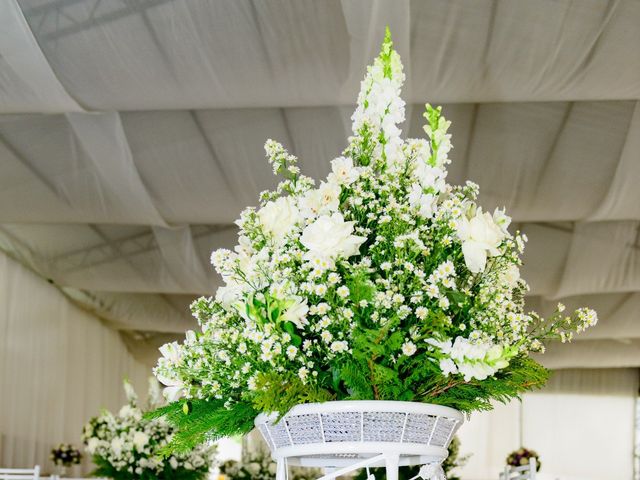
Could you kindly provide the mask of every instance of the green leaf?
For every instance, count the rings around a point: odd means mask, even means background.
[[[292,322],[288,321],[283,324],[283,326],[284,330],[288,333],[293,336],[294,335],[296,330],[295,326]]]

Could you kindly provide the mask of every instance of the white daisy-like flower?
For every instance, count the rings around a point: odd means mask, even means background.
[[[328,343],[333,339],[333,335],[328,331],[327,330],[323,330],[320,335],[323,342]]]
[[[296,355],[298,350],[295,346],[291,345],[287,347],[286,352],[287,357],[291,360],[293,360],[294,359]]]
[[[335,272],[331,272],[327,277],[327,281],[331,284],[334,285],[338,283],[341,279],[341,278],[339,274]]]
[[[409,341],[405,341],[405,342],[402,346],[402,353],[407,356],[411,356],[416,353],[417,349],[416,345],[413,342]]]
[[[344,352],[348,350],[348,343],[345,341],[334,341],[330,346],[330,350],[336,353],[339,353]]]
[[[346,298],[349,296],[350,292],[348,287],[343,285],[336,290],[337,295],[342,298]]]
[[[322,297],[323,296],[326,294],[327,290],[327,286],[323,284],[320,284],[315,286],[314,291],[315,294]]]

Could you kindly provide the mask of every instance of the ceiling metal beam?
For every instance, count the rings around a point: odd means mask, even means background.
[[[53,271],[67,273],[121,260],[131,263],[131,258],[143,254],[159,249],[152,230],[147,231],[117,239],[110,239],[100,231],[96,225],[88,225],[100,237],[103,243],[75,250],[58,256],[52,259],[52,265]],[[218,225],[197,225],[191,226],[193,239],[205,237],[237,228],[234,224],[220,224]]]

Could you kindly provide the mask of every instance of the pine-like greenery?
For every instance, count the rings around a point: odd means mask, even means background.
[[[336,400],[396,400],[415,401],[449,406],[466,413],[474,411],[493,409],[491,401],[508,402],[525,392],[541,387],[546,383],[549,371],[528,357],[516,357],[508,369],[498,372],[495,376],[481,381],[473,380],[466,382],[459,378],[444,378],[437,374],[437,365],[432,362],[407,362],[405,371],[411,373],[402,379],[397,371],[372,362],[371,358],[351,359],[326,375],[327,389],[310,390],[293,375],[280,375],[273,373],[263,378],[263,390],[259,384],[253,401],[239,402],[227,408],[222,400],[180,400],[146,414],[147,419],[165,416],[170,423],[177,427],[177,432],[164,453],[169,454],[173,452],[183,453],[206,441],[216,440],[223,437],[247,434],[253,427],[255,418],[259,412],[278,412],[282,415],[298,404]],[[415,385],[420,385],[419,394],[414,394]],[[329,389],[341,392],[334,395]]]
[[[224,437],[247,434],[253,427],[253,419],[257,416],[258,412],[250,402],[240,402],[226,409],[223,402],[214,400],[194,400],[173,402],[165,406],[145,414],[145,418],[150,419],[165,417],[168,422],[175,426],[177,430],[171,442],[163,453],[169,455],[174,452],[181,453],[186,453],[197,445],[207,441],[214,441]]]

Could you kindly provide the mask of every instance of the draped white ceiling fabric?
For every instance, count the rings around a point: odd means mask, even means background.
[[[315,177],[326,174],[329,161],[345,148],[354,101],[364,69],[376,53],[386,24],[390,26],[406,67],[407,136],[422,136],[423,103],[443,103],[445,115],[453,121],[452,182],[470,179],[481,185],[481,202],[488,207],[505,206],[530,239],[523,275],[531,282],[530,305],[546,312],[557,301],[598,308],[602,323],[567,349],[551,348],[544,361],[551,367],[640,367],[640,263],[638,234],[640,222],[640,1],[634,0],[536,0],[271,0],[3,0],[0,11],[0,248],[59,287],[70,298],[123,332],[135,351],[151,363],[156,345],[194,325],[186,306],[195,295],[213,293],[218,281],[207,261],[212,248],[234,245],[234,220],[245,205],[256,205],[258,193],[276,183],[264,158],[263,143],[268,138],[278,139],[300,157],[304,172]]]

